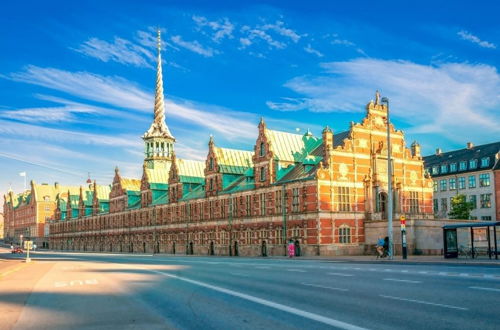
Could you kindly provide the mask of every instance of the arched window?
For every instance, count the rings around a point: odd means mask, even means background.
[[[212,170],[214,169],[214,165],[213,158],[212,156],[209,161],[209,169]]]
[[[210,181],[210,190],[213,190],[213,178],[211,178]]]
[[[339,229],[339,243],[343,244],[347,244],[351,243],[351,228],[345,225],[341,225]]]
[[[265,146],[264,142],[261,142],[260,145],[260,155],[261,157],[265,156]]]
[[[265,181],[265,167],[261,167],[260,170],[260,181]]]

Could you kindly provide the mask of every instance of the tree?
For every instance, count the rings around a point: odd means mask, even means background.
[[[451,212],[447,214],[450,218],[455,219],[468,219],[470,218],[470,214],[474,207],[473,203],[469,202],[466,201],[466,196],[461,194],[460,194],[451,198]]]

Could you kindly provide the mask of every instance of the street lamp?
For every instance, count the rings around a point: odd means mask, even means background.
[[[389,105],[389,100],[386,96],[381,99],[381,102],[386,104],[387,114],[386,120],[387,124],[387,159],[388,163],[387,167],[388,175],[388,199],[387,203],[388,215],[388,236],[389,240],[388,245],[388,255],[389,259],[393,259],[393,203],[392,180],[392,165],[391,158],[392,154],[391,149],[390,126]]]

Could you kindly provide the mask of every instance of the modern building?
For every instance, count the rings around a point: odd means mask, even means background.
[[[53,248],[74,250],[234,255],[282,255],[287,242],[292,239],[301,255],[334,255],[363,253],[368,244],[365,231],[369,223],[387,223],[388,184],[392,185],[394,193],[395,219],[404,214],[411,223],[433,219],[432,198],[432,180],[425,173],[419,145],[415,142],[410,148],[406,147],[404,133],[389,125],[392,146],[390,156],[394,168],[392,177],[388,180],[387,169],[389,155],[387,143],[387,105],[381,103],[379,93],[366,107],[366,114],[361,123],[352,122],[347,130],[335,134],[327,125],[319,137],[308,131],[304,134],[296,134],[269,129],[263,118],[257,126],[255,144],[243,150],[219,147],[212,136],[208,142],[207,158],[203,162],[177,158],[175,151],[175,139],[166,124],[161,66],[161,53],[159,48],[153,123],[144,135],[145,155],[142,180],[122,178],[116,168],[109,199],[109,210],[98,209],[93,215],[80,212],[77,217],[55,219],[50,226],[50,243]]]
[[[426,171],[432,176],[434,189],[433,209],[436,216],[447,219],[451,206],[451,198],[459,194],[465,195],[467,200],[473,203],[474,208],[471,214],[471,219],[484,220],[500,220],[500,142],[497,142],[476,146],[469,142],[465,148],[448,152],[437,149],[435,154],[424,157]]]

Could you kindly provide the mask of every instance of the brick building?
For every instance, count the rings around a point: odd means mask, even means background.
[[[366,114],[361,123],[352,123],[347,131],[335,133],[327,126],[319,138],[308,131],[304,134],[295,134],[269,129],[263,119],[258,123],[255,145],[247,150],[228,149],[217,146],[213,137],[209,139],[206,161],[202,162],[177,158],[175,154],[175,140],[165,121],[160,51],[159,51],[153,124],[144,135],[145,153],[142,179],[123,179],[116,168],[109,199],[109,211],[101,211],[92,215],[81,214],[76,218],[55,220],[51,225],[50,234],[51,247],[60,249],[106,251],[149,252],[230,255],[283,255],[285,242],[292,239],[302,255],[362,254],[365,249],[365,223],[383,221],[387,218],[387,138],[386,105],[380,103],[380,94],[366,106]],[[390,125],[392,146],[393,178],[395,217],[403,214],[411,221],[433,219],[432,198],[432,180],[425,173],[419,145],[414,142],[409,150],[406,146],[403,132]]]
[[[4,206],[3,204],[5,226],[4,224],[5,241],[19,242],[21,234],[24,239],[31,239],[40,247],[46,246],[48,242],[48,237],[46,234],[46,226],[47,220],[54,218],[57,205],[57,197],[60,193],[76,188],[72,187],[62,186],[57,183],[50,185],[46,183],[38,184],[34,181],[30,181],[30,189],[16,195],[11,189],[4,197]]]
[[[469,142],[463,149],[445,152],[438,148],[435,154],[424,157],[426,171],[431,174],[434,182],[434,190],[433,209],[437,217],[446,218],[451,210],[451,198],[456,195],[461,194],[466,196],[467,201],[472,202],[474,208],[471,213],[471,219],[487,221],[500,219],[500,142],[498,142],[475,146]]]

